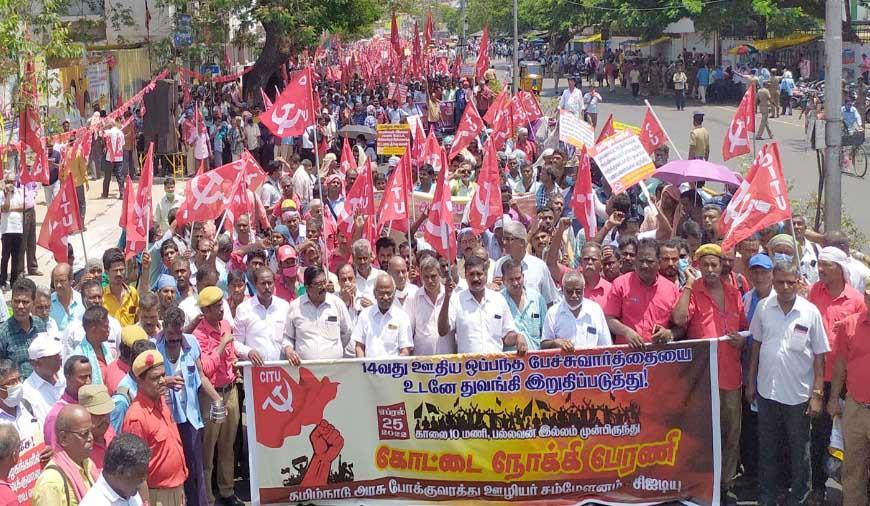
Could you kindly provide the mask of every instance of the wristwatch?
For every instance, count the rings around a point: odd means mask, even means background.
[[[824,397],[824,390],[822,389],[814,389],[812,392],[813,395],[822,398]]]

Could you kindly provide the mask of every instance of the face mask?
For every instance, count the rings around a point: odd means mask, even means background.
[[[8,407],[13,408],[18,406],[22,398],[23,392],[23,387],[20,383],[16,385],[11,387],[7,387],[7,397],[4,399],[2,399],[3,403]]]
[[[166,192],[165,195],[167,199],[169,202],[173,202],[174,200],[174,192]]]
[[[573,186],[574,184],[575,178],[571,176],[567,176],[566,179],[566,185],[569,186]]]
[[[298,266],[295,266],[291,267],[283,268],[282,271],[283,276],[287,278],[291,278],[296,277],[298,270]]]
[[[690,264],[688,258],[680,258],[678,262],[678,268],[679,272],[685,272],[687,268],[688,268]]]
[[[793,261],[793,255],[790,255],[782,253],[774,253],[774,259],[773,257],[774,262],[778,262],[783,261],[783,262],[792,263]]]
[[[569,304],[566,302],[570,310],[575,311],[583,306],[582,305],[583,301],[581,300],[578,304],[574,305]]]

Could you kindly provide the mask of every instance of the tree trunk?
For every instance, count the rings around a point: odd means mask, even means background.
[[[269,80],[278,70],[280,64],[285,64],[292,54],[291,50],[292,46],[285,32],[276,24],[263,24],[266,36],[261,52],[253,66],[252,70],[245,74],[243,78],[243,95],[249,106],[256,104],[263,105],[260,90],[266,87]]]

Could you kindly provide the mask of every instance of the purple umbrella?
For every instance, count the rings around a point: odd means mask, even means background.
[[[695,159],[693,160],[678,160],[672,161],[659,168],[653,176],[669,184],[678,185],[685,182],[712,181],[735,185],[739,185],[740,181],[739,176],[725,166],[721,165],[717,165],[701,159]]]

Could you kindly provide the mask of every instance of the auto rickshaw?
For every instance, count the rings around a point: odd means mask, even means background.
[[[543,87],[544,69],[543,65],[539,62],[535,61],[522,61],[520,64],[520,88],[525,91],[529,91],[539,95]]]

